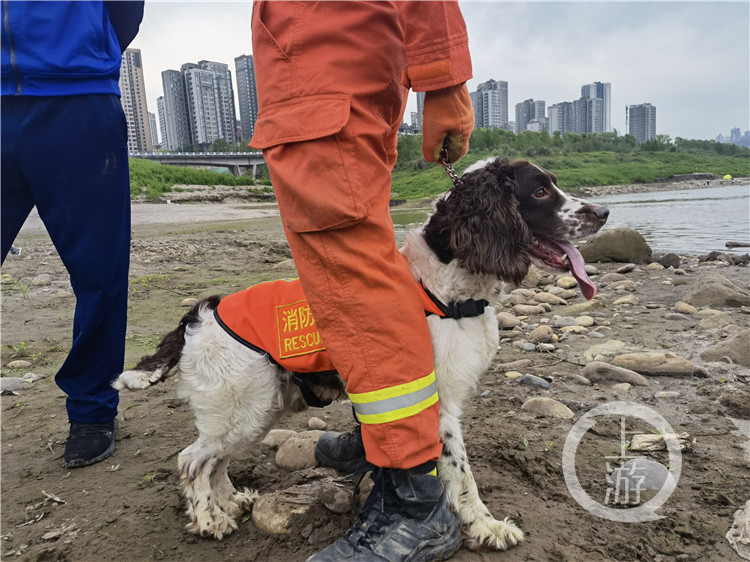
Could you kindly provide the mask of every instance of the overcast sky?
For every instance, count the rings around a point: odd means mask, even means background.
[[[515,104],[527,99],[544,100],[547,105],[579,99],[582,84],[610,81],[612,96],[612,126],[624,134],[626,105],[652,103],[657,109],[657,133],[686,138],[714,139],[720,133],[728,136],[731,128],[750,129],[750,5],[747,0],[724,2],[654,2],[610,1],[593,2],[460,2],[469,35],[474,77],[468,84],[471,91],[490,78],[509,82],[509,117],[513,121]],[[157,113],[156,98],[162,95],[161,72],[167,69],[178,70],[183,63],[209,60],[228,64],[234,77],[234,57],[252,53],[250,27],[252,2],[181,2],[147,0],[143,23],[131,46],[142,51],[149,111]],[[406,120],[417,105],[412,97],[407,108]]]

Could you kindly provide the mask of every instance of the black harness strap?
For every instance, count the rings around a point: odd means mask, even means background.
[[[309,387],[303,378],[305,374],[293,373],[291,379],[294,384],[299,388],[305,401],[308,406],[318,408],[322,408],[332,403],[332,400],[322,401]]]
[[[488,300],[482,299],[478,300],[472,299],[461,301],[452,301],[446,304],[441,301],[427,289],[422,286],[427,295],[440,310],[444,313],[446,318],[456,319],[476,317],[484,314],[484,310],[489,304]]]

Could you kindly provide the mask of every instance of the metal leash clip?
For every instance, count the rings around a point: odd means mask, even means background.
[[[451,179],[454,186],[458,185],[461,181],[452,166],[447,160],[448,153],[446,144],[444,143],[440,153],[440,160],[443,167],[445,171]]]

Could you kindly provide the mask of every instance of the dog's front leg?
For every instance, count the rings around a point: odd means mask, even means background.
[[[190,532],[204,536],[210,536],[219,540],[231,533],[238,528],[233,514],[225,512],[221,505],[217,500],[215,492],[212,488],[212,476],[217,467],[221,468],[226,459],[222,457],[221,451],[207,443],[203,442],[199,439],[180,453],[178,457],[178,468],[187,505],[187,514],[191,520],[186,527]]]
[[[507,518],[502,521],[495,519],[481,500],[467,457],[459,418],[441,410],[440,423],[440,433],[443,444],[443,452],[438,462],[438,474],[445,487],[447,499],[457,515],[465,537],[464,544],[471,549],[476,549],[483,545],[503,551],[523,540],[523,532]]]
[[[215,494],[217,503],[222,510],[234,519],[239,518],[242,514],[250,511],[254,502],[259,496],[258,492],[244,487],[242,493],[236,489],[230,480],[227,469],[231,459],[227,457],[217,464],[211,475],[211,487]]]

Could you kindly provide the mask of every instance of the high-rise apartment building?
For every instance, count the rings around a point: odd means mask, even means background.
[[[562,102],[557,104],[551,105],[548,109],[548,132],[551,134],[558,130],[563,135],[567,132],[574,132],[575,130],[573,107],[573,103],[569,102]]]
[[[604,133],[603,102],[602,98],[586,98],[582,97],[574,102],[575,124],[575,132],[580,133]]]
[[[161,73],[164,92],[163,127],[167,135],[163,140],[169,150],[178,150],[190,145],[198,144],[207,145],[219,139],[223,139],[232,144],[237,142],[236,116],[231,76],[231,72],[226,64],[209,61],[200,61],[196,63],[187,63],[182,66],[180,71],[168,70]]]
[[[515,132],[520,133],[527,130],[546,130],[545,101],[529,99],[515,105]],[[536,123],[530,127],[529,126],[532,122]]]
[[[165,100],[164,96],[157,97],[157,110],[159,123],[159,127],[161,142],[161,148],[166,148],[166,136],[166,127],[165,104],[164,106]]]
[[[423,128],[423,112],[424,108],[425,92],[416,92],[417,110],[417,116],[416,127],[420,132]]]
[[[602,100],[599,102],[587,102],[585,129],[577,132],[588,132],[599,133],[612,131],[611,120],[611,83],[605,83],[597,82],[581,86],[581,100]]]
[[[237,143],[236,132],[236,117],[231,75],[227,64],[209,61],[200,61],[196,63],[187,63],[182,65],[181,70],[184,80],[190,120],[191,140],[193,144],[209,144],[219,139],[223,139],[232,144]]]
[[[189,111],[185,83],[181,72],[174,70],[166,70],[162,72],[163,97],[163,121],[161,126],[163,130],[162,143],[166,145],[167,149],[172,151],[181,150],[192,143]],[[160,120],[162,115],[160,111]]]
[[[152,148],[156,148],[159,144],[158,133],[158,129],[156,119],[156,115],[152,112],[148,112],[149,120],[149,125],[151,136]]]
[[[646,102],[645,104],[633,105],[628,106],[627,114],[628,120],[628,133],[634,137],[638,143],[642,143],[652,139],[656,136],[656,107]]]
[[[121,94],[121,103],[127,120],[128,138],[128,152],[151,152],[153,149],[146,97],[144,77],[140,49],[126,49],[122,56],[122,62],[119,83]]]
[[[475,116],[475,127],[488,128],[507,128],[508,124],[508,83],[505,81],[498,81],[491,79],[478,85],[476,91],[470,93],[470,95]]]
[[[235,65],[235,74],[239,107],[241,136],[242,140],[249,141],[252,137],[254,133],[254,127],[257,120],[258,108],[258,102],[253,57],[252,55],[242,55],[234,59]]]

